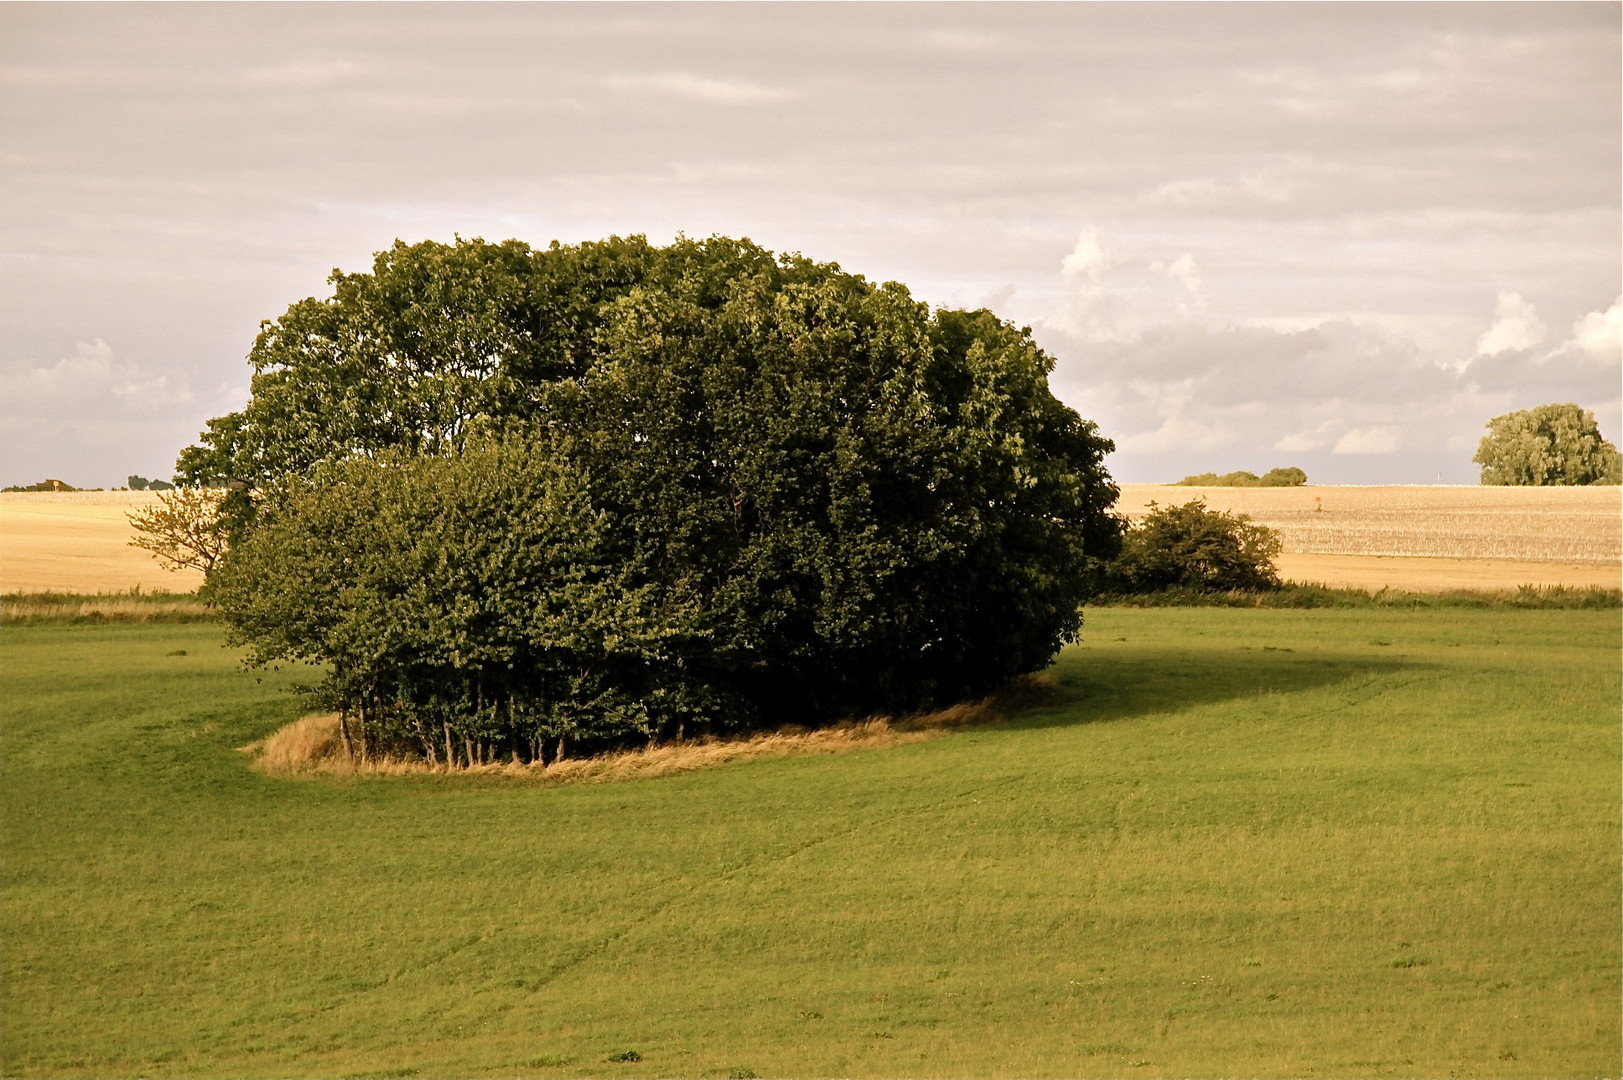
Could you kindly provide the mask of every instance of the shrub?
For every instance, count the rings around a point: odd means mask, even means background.
[[[1108,581],[1112,588],[1129,593],[1175,588],[1215,591],[1275,588],[1280,582],[1272,561],[1282,548],[1277,532],[1244,516],[1208,510],[1201,499],[1179,505],[1162,507],[1152,502],[1144,519],[1131,527],[1124,534],[1121,551],[1109,568]]]

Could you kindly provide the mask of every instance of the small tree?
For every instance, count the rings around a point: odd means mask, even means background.
[[[1121,553],[1111,565],[1109,576],[1116,587],[1132,593],[1174,587],[1216,590],[1271,588],[1280,583],[1273,561],[1282,548],[1277,531],[1250,520],[1248,516],[1207,510],[1203,501],[1196,499],[1182,505],[1159,507],[1153,501],[1145,518],[1125,532]]]
[[[202,571],[208,581],[227,546],[227,536],[219,511],[224,492],[217,489],[198,487],[181,487],[161,491],[157,505],[126,514],[136,534],[129,544],[152,553],[164,569],[171,571],[194,569]]]
[[[1511,486],[1576,486],[1602,484],[1617,485],[1623,477],[1618,448],[1600,436],[1593,413],[1569,402],[1504,414],[1488,422],[1488,433],[1481,441],[1472,461],[1482,466],[1480,482],[1484,485]]]

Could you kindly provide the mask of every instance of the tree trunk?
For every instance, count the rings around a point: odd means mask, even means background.
[[[455,756],[454,747],[451,730],[448,720],[443,721],[444,729],[447,771],[449,771],[455,767]]]
[[[346,706],[340,713],[340,728],[346,756],[346,760],[354,762],[354,748],[348,721],[349,714]]]
[[[425,757],[430,761],[431,767],[437,769],[438,764],[437,755],[433,742],[428,736],[423,726],[421,716],[415,716],[413,721],[415,729],[425,750]]]

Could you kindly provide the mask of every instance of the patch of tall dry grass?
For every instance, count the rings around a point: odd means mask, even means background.
[[[147,593],[135,591],[86,594],[64,593],[7,593],[0,597],[0,624],[22,624],[74,622],[185,622],[214,620],[217,616],[198,595],[183,593]]]
[[[417,758],[373,757],[362,760],[346,753],[338,714],[308,715],[279,729],[266,738],[239,748],[252,756],[254,769],[275,776],[387,776],[441,774],[500,776],[555,783],[603,782],[656,778],[758,758],[841,753],[921,742],[943,734],[1005,720],[1025,709],[1058,698],[1057,688],[1045,675],[1032,675],[1013,683],[1006,690],[981,700],[899,717],[874,717],[815,729],[793,728],[732,738],[708,738],[649,746],[544,765],[515,762],[448,767]]]

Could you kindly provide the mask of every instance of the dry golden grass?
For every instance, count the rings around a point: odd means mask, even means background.
[[[202,574],[195,571],[167,572],[146,552],[127,545],[133,534],[125,513],[157,503],[157,492],[114,492],[0,493],[0,593],[52,592],[69,593],[117,593],[135,589],[186,592],[202,584]]]
[[[941,734],[1002,720],[1024,707],[1057,697],[1057,688],[1045,675],[1021,679],[1002,693],[977,701],[898,718],[876,717],[815,729],[786,728],[776,732],[724,739],[709,738],[560,761],[546,767],[515,762],[448,768],[422,760],[387,757],[359,760],[346,755],[337,714],[308,715],[283,727],[266,738],[239,748],[253,757],[253,768],[270,775],[385,776],[443,773],[503,776],[554,783],[602,782],[653,778],[704,769],[755,758],[840,753],[920,742]]]
[[[155,593],[108,593],[85,595],[36,592],[19,592],[0,595],[0,623],[15,624],[75,622],[181,622],[213,619],[215,615],[196,594]]]

